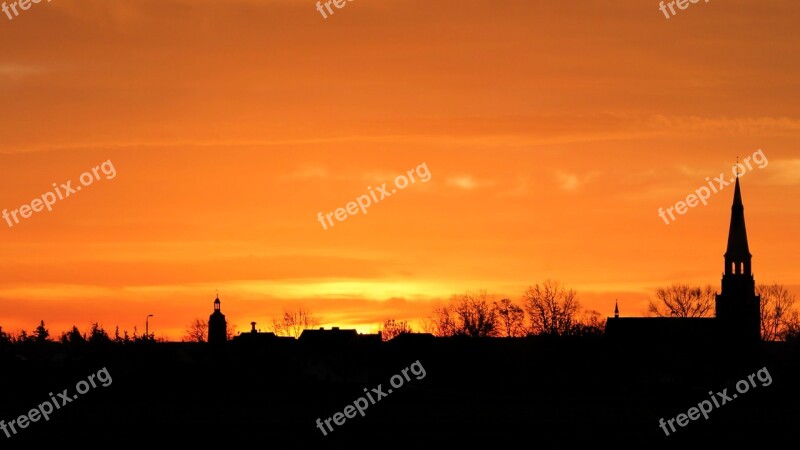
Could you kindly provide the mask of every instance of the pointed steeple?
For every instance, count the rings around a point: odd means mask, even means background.
[[[742,273],[749,274],[749,265],[752,255],[750,254],[745,222],[744,209],[740,185],[738,175],[735,182],[735,189],[730,224],[727,248],[725,255],[726,265],[729,266],[733,263],[739,264],[746,263],[748,271],[734,271],[738,274]],[[726,267],[726,273],[729,273],[730,267]]]
[[[761,314],[760,310],[761,300],[756,294],[755,287],[755,281],[752,270],[752,255],[750,254],[745,224],[744,211],[739,176],[735,181],[735,188],[729,232],[727,250],[725,254],[725,270],[722,279],[722,286],[721,293],[716,296],[716,317],[724,337],[731,342],[759,342],[761,334]]]
[[[615,300],[615,318],[619,318],[619,311],[618,304],[618,300]]]

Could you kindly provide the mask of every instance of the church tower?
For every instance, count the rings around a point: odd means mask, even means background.
[[[725,270],[722,280],[721,293],[716,296],[716,317],[724,334],[723,338],[731,340],[755,342],[759,341],[761,336],[760,297],[755,294],[755,285],[746,230],[742,197],[738,175],[735,182],[735,190],[728,239],[727,250],[724,256],[725,262]]]
[[[213,345],[224,344],[227,339],[227,326],[225,316],[221,312],[221,303],[218,294],[214,302],[214,310],[209,319],[208,324],[208,342]]]

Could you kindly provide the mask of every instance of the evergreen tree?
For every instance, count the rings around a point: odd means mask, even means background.
[[[81,344],[86,342],[85,338],[81,334],[77,327],[73,326],[71,330],[68,332],[63,333],[60,340],[64,344]]]
[[[102,327],[96,322],[92,324],[91,329],[89,335],[88,342],[92,344],[104,344],[112,342],[108,335]]]
[[[50,333],[45,327],[44,321],[42,319],[39,326],[35,329],[33,338],[35,342],[40,343],[47,342],[49,339]]]
[[[9,344],[12,342],[11,336],[3,331],[1,325],[0,327],[0,345],[4,345]]]

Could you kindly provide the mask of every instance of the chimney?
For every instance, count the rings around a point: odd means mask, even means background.
[[[256,326],[256,322],[251,322],[252,330],[251,328],[251,333],[257,333]]]

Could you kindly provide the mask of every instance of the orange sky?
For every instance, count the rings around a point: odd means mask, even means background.
[[[284,306],[304,304],[326,324],[374,331],[377,322],[390,317],[416,322],[449,295],[477,288],[518,299],[526,286],[552,277],[579,291],[583,305],[609,315],[618,297],[623,315],[641,315],[654,288],[674,282],[719,285],[733,190],[729,187],[667,226],[657,215],[658,208],[673,205],[724,171],[728,177],[735,158],[763,149],[770,165],[747,173],[741,182],[756,281],[779,281],[799,293],[800,215],[800,30],[800,3],[793,0],[699,2],[667,21],[654,1],[418,1],[354,0],[325,21],[310,0],[136,0],[56,0],[35,5],[11,21],[0,15],[0,165],[0,209],[14,210],[51,189],[110,159],[117,172],[11,228],[1,219],[0,324],[5,330],[33,329],[43,318],[55,335],[74,324],[85,330],[92,321],[141,333],[148,313],[156,335],[178,340],[188,322],[211,313],[215,289],[219,289],[227,319],[244,331],[253,320],[263,329]],[[317,212],[330,212],[424,162],[432,173],[429,183],[417,183],[325,232],[316,220]]]

